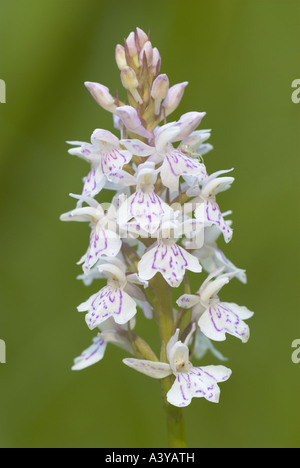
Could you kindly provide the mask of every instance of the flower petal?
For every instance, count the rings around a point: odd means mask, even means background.
[[[98,222],[97,225],[92,228],[90,239],[90,244],[87,252],[85,256],[85,260],[83,266],[83,270],[88,270],[93,267],[100,258],[104,256],[109,256],[113,257],[118,254],[122,246],[122,242],[118,234],[110,230],[104,229]]]
[[[163,163],[161,167],[161,178],[164,185],[171,190],[178,190],[179,182],[179,177],[186,175],[192,175],[197,176],[202,174],[203,168],[203,164],[175,149],[170,152],[165,154],[165,158]]]
[[[60,216],[60,220],[63,221],[70,221],[87,222],[91,222],[91,220],[97,216],[97,211],[95,208],[89,207],[84,207],[82,208],[78,208],[63,214]]]
[[[122,169],[124,165],[129,163],[132,157],[131,153],[127,151],[123,150],[114,149],[110,149],[110,151],[106,153],[102,153],[101,162],[101,167],[102,173],[107,175],[113,172],[118,171]]]
[[[112,146],[118,147],[119,145],[119,139],[114,134],[107,130],[101,129],[96,129],[93,133],[91,137],[91,141],[93,145],[98,143],[99,142],[103,143],[103,142],[107,143]]]
[[[139,276],[142,280],[150,280],[158,272],[160,272],[171,287],[178,287],[183,279],[186,269],[196,272],[201,272],[202,268],[197,258],[190,254],[175,243],[169,244],[161,243],[144,254],[138,266]]]
[[[143,230],[151,234],[153,234],[158,228],[161,222],[161,218],[165,215],[169,215],[172,213],[172,209],[153,191],[145,193],[141,190],[138,190],[126,200],[120,208],[119,212],[120,224],[124,224],[134,217]]]
[[[109,181],[118,186],[127,187],[133,185],[137,184],[136,183],[135,177],[130,174],[126,171],[121,169],[118,169],[118,170],[111,172],[108,174],[106,176]]]
[[[233,232],[230,226],[225,222],[218,204],[214,201],[208,200],[206,202],[202,203],[197,207],[195,211],[195,215],[196,219],[202,220],[208,224],[216,225],[223,234],[225,242],[228,243],[232,238]]]
[[[166,377],[172,374],[170,366],[166,363],[142,360],[131,358],[123,359],[123,363],[135,370],[146,375],[156,379],[161,379]]]
[[[135,301],[125,292],[119,288],[113,288],[109,285],[108,285],[99,291],[99,293],[95,294],[87,301],[78,307],[78,311],[90,311],[86,316],[86,321],[89,328],[93,329],[112,316],[116,323],[120,324],[124,324],[131,320],[136,313],[137,309]]]
[[[176,136],[176,139],[172,141],[177,141],[182,140],[188,137],[200,124],[203,118],[204,118],[206,114],[205,112],[199,113],[201,112],[189,112],[182,115],[179,120],[176,124],[175,126],[178,128],[179,132]]]
[[[200,300],[200,299],[199,295],[187,294],[185,294],[180,297],[179,298],[176,302],[179,307],[186,309],[188,309],[195,306]]]
[[[132,106],[126,105],[117,108],[116,110],[117,114],[121,119],[126,128],[130,131],[136,134],[146,138],[151,138],[152,134],[144,128],[136,110]]]
[[[122,139],[121,141],[120,139],[120,144],[126,147],[126,149],[132,153],[134,155],[142,157],[146,157],[151,155],[151,154],[155,152],[155,148],[148,145],[139,140],[135,139]]]
[[[231,370],[223,366],[208,366],[206,367],[194,367],[187,373],[176,373],[176,379],[170,391],[168,392],[167,397],[168,402],[173,405],[179,407],[184,407],[189,405],[193,397],[204,398],[211,402],[217,403],[219,401],[220,389],[217,383],[225,381],[231,376]]]
[[[198,322],[201,331],[209,338],[216,341],[224,341],[226,338],[226,333],[234,336],[242,340],[243,343],[247,342],[250,336],[249,326],[238,316],[244,314],[248,319],[251,315],[247,308],[239,308],[239,306],[234,305],[235,307],[228,303],[219,302],[211,305],[201,316]],[[239,315],[236,313],[239,312]]]
[[[84,196],[95,197],[103,188],[106,182],[106,179],[104,175],[98,170],[94,168],[93,167],[86,178],[85,177],[84,184],[82,194]]]
[[[71,370],[78,371],[84,369],[98,362],[103,358],[106,348],[107,344],[100,335],[93,339],[93,343],[90,347],[83,351],[81,355],[74,360],[74,365]]]

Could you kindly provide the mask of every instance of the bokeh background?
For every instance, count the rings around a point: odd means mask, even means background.
[[[146,1],[46,0],[0,0],[0,77],[7,83],[7,104],[0,104],[1,133],[0,142],[0,242],[1,256],[0,337],[7,342],[7,364],[0,366],[0,447],[166,447],[167,439],[158,383],[125,367],[120,360],[127,354],[109,345],[103,362],[81,373],[71,373],[72,361],[90,342],[94,334],[87,329],[83,317],[75,308],[95,290],[95,284],[89,291],[75,279],[81,270],[75,263],[86,250],[89,232],[87,225],[59,223],[59,214],[74,207],[68,192],[80,193],[82,177],[88,172],[85,163],[68,155],[65,140],[88,140],[95,127],[113,129],[110,115],[97,106],[83,85],[85,80],[102,82],[113,91],[120,86],[119,73],[114,61],[114,48],[137,26],[151,32],[152,42],[162,54],[162,72],[168,74],[172,84],[190,81],[180,108],[173,115],[174,119],[191,110],[207,111],[202,128],[212,128],[214,151],[205,158],[209,172],[234,167],[236,180],[230,191],[219,196],[222,210],[232,209],[235,233],[232,242],[223,248],[232,261],[247,270],[249,283],[245,286],[235,280],[223,291],[222,298],[248,307],[257,313],[251,321],[251,339],[246,346],[230,337],[218,347],[228,358],[234,375],[222,388],[220,405],[213,405],[199,398],[185,410],[189,447],[300,447],[300,365],[291,363],[292,341],[300,337],[299,280],[299,136],[300,106],[291,101],[292,81],[300,77],[300,2],[296,0],[158,0]],[[155,325],[141,318],[137,330],[157,347]],[[202,364],[218,364],[213,356],[207,355]]]

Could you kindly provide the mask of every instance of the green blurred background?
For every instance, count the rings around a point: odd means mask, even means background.
[[[236,180],[231,190],[221,195],[219,201],[223,210],[232,209],[235,233],[232,242],[223,249],[231,260],[248,271],[247,287],[235,280],[223,291],[222,298],[248,307],[256,312],[250,323],[252,336],[247,346],[231,337],[217,347],[228,357],[234,376],[221,388],[221,401],[218,406],[196,398],[185,411],[189,447],[300,447],[300,366],[291,362],[292,341],[300,337],[299,280],[299,128],[300,106],[291,102],[291,82],[300,76],[300,1],[286,0],[111,1],[81,0],[0,0],[0,77],[7,83],[7,104],[0,104],[1,133],[0,140],[1,296],[0,337],[7,342],[7,364],[0,366],[0,447],[166,447],[167,439],[158,383],[125,367],[120,360],[127,354],[109,345],[104,361],[80,374],[70,372],[72,361],[90,342],[93,335],[86,326],[83,317],[75,308],[95,290],[95,284],[89,291],[75,279],[81,268],[74,264],[86,250],[89,232],[87,225],[59,223],[59,214],[74,207],[68,192],[79,193],[88,166],[67,154],[66,140],[88,140],[95,127],[113,130],[111,116],[96,105],[83,85],[85,80],[102,82],[113,91],[120,86],[119,73],[114,61],[114,48],[137,26],[151,32],[151,39],[162,55],[162,72],[168,74],[172,84],[189,81],[181,106],[172,116],[193,110],[208,112],[201,128],[212,128],[214,151],[205,158],[209,172],[234,167]],[[141,318],[138,329],[153,345],[157,345],[155,325]],[[207,355],[202,364],[218,364],[213,356]]]

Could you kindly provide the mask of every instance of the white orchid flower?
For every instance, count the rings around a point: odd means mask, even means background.
[[[78,146],[69,150],[70,154],[75,155],[86,161],[91,165],[91,169],[88,175],[85,179],[82,195],[85,196],[93,197],[99,193],[103,188],[110,173],[113,173],[122,169],[124,165],[129,163],[133,155],[129,151],[125,150],[120,147],[120,141],[117,137],[107,130],[98,129],[93,132],[91,139],[91,143],[77,142],[68,142],[69,144]]]
[[[227,381],[231,375],[231,370],[223,366],[194,367],[189,360],[189,352],[188,343],[190,338],[190,334],[184,343],[178,340],[179,334],[179,328],[170,340],[167,346],[167,356],[169,363],[157,362],[127,358],[123,360],[124,363],[135,370],[156,379],[161,379],[173,374],[175,376],[175,380],[171,388],[167,394],[167,401],[171,404],[178,407],[184,407],[189,405],[193,397],[199,398],[203,397],[211,402],[218,403],[220,395],[220,389],[218,383]]]
[[[135,176],[136,192],[129,197],[121,206],[118,212],[119,223],[122,225],[134,218],[141,228],[148,233],[153,234],[158,228],[161,222],[163,216],[171,216],[172,208],[159,197],[155,192],[155,183],[157,179],[158,170],[155,170],[155,164],[147,161],[146,163],[139,165]]]
[[[98,267],[99,271],[107,277],[107,285],[98,292],[94,294],[86,301],[77,307],[79,312],[89,312],[86,316],[86,320],[88,327],[92,330],[94,329],[111,316],[117,324],[124,324],[131,320],[135,315],[137,311],[137,306],[136,302],[126,291],[126,287],[129,281],[130,282],[142,285],[145,284],[134,274],[126,277],[124,270],[113,264],[103,264]],[[132,283],[131,288],[131,294],[134,287]]]
[[[98,260],[104,256],[115,257],[120,251],[122,244],[119,234],[117,233],[116,212],[117,214],[116,208],[113,203],[106,213],[101,205],[93,199],[79,197],[82,201],[86,201],[90,206],[77,208],[60,216],[61,221],[68,221],[89,222],[91,226],[90,242],[89,247],[86,253],[78,263],[83,263],[83,269],[88,270],[94,266]]]
[[[192,201],[196,205],[195,214],[196,220],[203,220],[208,225],[216,225],[223,235],[226,243],[230,242],[233,234],[231,227],[227,225],[222,215],[222,213],[216,201],[216,197],[217,193],[228,189],[235,179],[229,176],[223,177],[218,177],[222,174],[232,171],[232,169],[228,171],[219,171],[209,176],[204,182],[201,191],[197,198]]]
[[[177,222],[177,220],[168,220],[163,222],[156,234],[158,239],[156,244],[144,253],[138,265],[138,273],[141,280],[151,280],[157,273],[161,273],[164,278],[171,287],[177,288],[181,283],[187,270],[198,273],[202,272],[202,267],[196,257],[192,255],[176,243],[176,230],[182,228],[182,223]]]
[[[192,308],[193,318],[197,320],[201,331],[210,339],[217,341],[224,341],[226,338],[226,333],[230,334],[238,338],[244,343],[248,341],[250,336],[249,326],[243,320],[253,317],[253,312],[243,306],[239,306],[233,303],[221,302],[217,294],[224,285],[227,284],[234,275],[234,273],[228,273],[220,274],[223,270],[217,270],[216,272],[208,276],[196,294],[183,294],[177,301],[178,306],[187,309]]]

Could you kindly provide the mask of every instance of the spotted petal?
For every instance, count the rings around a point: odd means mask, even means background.
[[[136,313],[137,309],[135,301],[125,292],[119,288],[114,288],[108,284],[107,286],[103,288],[97,293],[91,296],[86,302],[81,304],[78,308],[78,311],[88,311],[86,317],[86,321],[89,328],[93,329],[106,320],[111,317],[119,324],[126,324]]]
[[[100,166],[103,174],[107,175],[112,172],[115,172],[122,169],[125,164],[128,164],[132,157],[131,152],[124,150],[119,150],[115,148],[107,152],[102,154]]]
[[[92,228],[90,239],[90,244],[88,250],[86,254],[83,258],[84,262],[83,269],[88,270],[94,266],[98,260],[104,256],[108,256],[115,257],[119,252],[122,246],[122,242],[118,234],[110,230],[104,229],[99,222],[97,225]]]
[[[195,211],[195,215],[196,219],[200,219],[207,223],[207,225],[211,224],[212,225],[216,225],[223,234],[225,242],[228,243],[232,238],[233,232],[230,226],[225,221],[218,205],[215,201],[208,200],[202,203],[197,207]]]
[[[81,355],[74,360],[74,365],[71,370],[78,371],[84,369],[100,361],[103,357],[106,349],[107,343],[103,340],[101,336],[98,336],[93,339],[93,343],[90,347],[83,351]]]
[[[184,407],[189,405],[193,397],[204,398],[211,402],[219,403],[220,389],[217,383],[225,381],[231,376],[231,370],[223,366],[208,366],[206,367],[194,367],[187,373],[176,373],[176,379],[170,391],[168,392],[167,397],[168,402],[173,405],[179,407]]]
[[[120,140],[120,144],[121,144],[126,147],[128,151],[137,156],[143,157],[147,157],[151,155],[155,150],[155,148],[148,145],[139,140],[135,139],[122,139],[124,140]]]
[[[242,320],[249,318],[254,314],[245,307],[241,307],[235,304],[223,302],[219,302],[215,301],[201,316],[198,322],[198,324],[202,332],[209,338],[216,341],[224,341],[226,338],[226,333],[230,334],[242,340],[244,343],[248,341],[250,335],[249,326]]]
[[[120,222],[122,225],[134,217],[143,230],[151,234],[157,230],[160,224],[162,216],[172,213],[172,209],[153,191],[145,193],[141,190],[138,190],[124,202],[119,211],[119,216]]]
[[[184,278],[186,268],[187,269],[194,272],[201,272],[202,268],[197,258],[190,254],[175,243],[168,244],[162,242],[144,254],[138,266],[139,273],[139,277],[144,280],[149,280],[154,277],[156,273],[160,272],[171,287],[178,287]]]
[[[84,184],[82,194],[84,196],[94,197],[95,196],[102,190],[106,182],[106,178],[98,169],[92,168],[88,175],[84,180]]]
[[[194,159],[193,159],[179,151],[174,149],[174,150],[166,154],[164,161],[161,167],[161,178],[164,185],[171,190],[178,190],[179,182],[179,178],[186,175],[195,176],[200,176],[203,171],[203,164]]]
[[[185,294],[180,297],[179,298],[176,302],[178,306],[184,309],[188,309],[193,307],[197,304],[198,304],[200,299],[199,295],[187,294]]]

